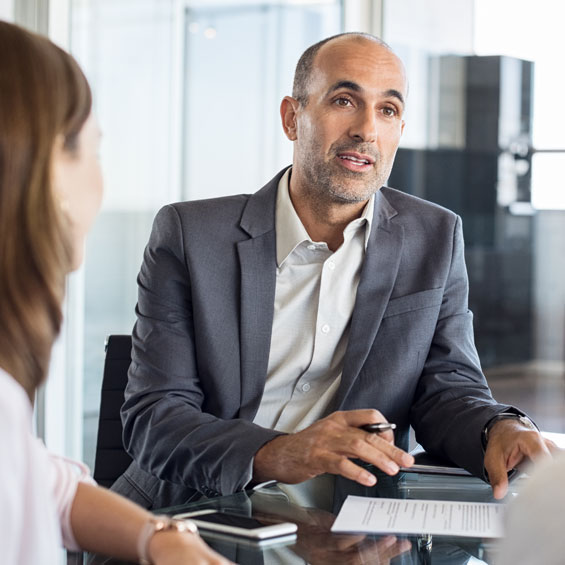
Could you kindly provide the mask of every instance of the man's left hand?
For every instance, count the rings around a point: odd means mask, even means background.
[[[534,462],[549,457],[557,448],[553,442],[544,438],[537,430],[533,430],[527,427],[518,420],[510,419],[504,419],[495,423],[490,430],[484,461],[484,465],[489,477],[495,499],[501,499],[506,495],[508,488],[508,472],[519,464],[528,460]]]

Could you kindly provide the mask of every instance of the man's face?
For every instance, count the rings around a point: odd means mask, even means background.
[[[387,49],[370,40],[355,38],[340,38],[322,46],[316,57],[308,89],[308,103],[302,107],[294,100],[295,132],[287,135],[295,141],[293,171],[294,181],[312,196],[336,203],[351,203],[365,201],[385,183],[389,175],[404,126],[402,119],[407,88],[403,65],[397,57]]]

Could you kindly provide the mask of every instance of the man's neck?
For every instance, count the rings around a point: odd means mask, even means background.
[[[314,200],[290,184],[289,189],[290,198],[296,212],[312,241],[326,243],[331,251],[336,251],[343,242],[343,232],[347,225],[352,221],[360,217],[367,202],[343,203],[328,201]]]

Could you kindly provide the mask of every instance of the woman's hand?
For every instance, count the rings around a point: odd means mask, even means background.
[[[143,534],[143,526],[155,516],[128,500],[108,490],[89,484],[79,483],[71,511],[71,521],[74,535],[78,544],[83,550],[127,560],[131,562],[138,562],[140,558],[138,548],[139,536]],[[154,533],[150,538],[146,547],[146,553],[149,561],[155,565],[230,565],[230,561],[224,558],[208,547],[197,533],[162,530]]]
[[[157,532],[150,540],[148,550],[149,555],[155,565],[229,565],[233,563],[222,556],[211,549],[202,539],[198,534],[169,531]]]

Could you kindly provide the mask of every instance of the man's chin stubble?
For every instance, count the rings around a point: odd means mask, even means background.
[[[333,202],[337,204],[355,204],[367,201],[376,191],[376,190],[369,192],[365,194],[351,193],[343,190],[335,190],[331,189],[327,192]]]
[[[349,187],[345,184],[339,184],[332,182],[328,182],[325,186],[325,193],[330,196],[332,201],[338,204],[355,204],[365,202],[380,189],[383,184],[380,179],[375,182],[362,186],[357,189]]]

